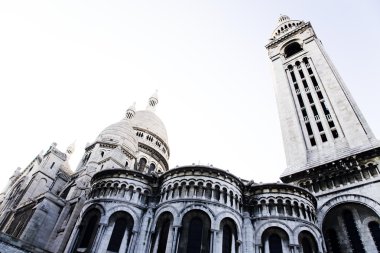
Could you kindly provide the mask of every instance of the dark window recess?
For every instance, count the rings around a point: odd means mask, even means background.
[[[337,130],[332,130],[332,134],[334,138],[338,138],[339,135],[338,134]]]
[[[326,106],[324,102],[321,102],[321,105],[325,114],[327,115],[330,114],[330,113]]]
[[[317,93],[318,97],[320,100],[323,99],[323,96],[321,92],[319,90]]]
[[[311,107],[314,115],[317,116],[318,114],[318,113],[315,106],[313,106]]]
[[[328,252],[338,253],[342,253],[338,238],[335,230],[331,229],[330,229],[328,230],[327,231],[327,240],[328,248],[329,248]]]
[[[378,251],[379,253],[380,251],[380,228],[379,223],[373,221],[369,223],[368,226],[371,233],[371,235]]]
[[[139,171],[142,172],[144,171],[147,161],[145,158],[141,158],[139,162]]]
[[[298,85],[295,81],[294,86],[294,87],[296,90],[299,89]]]
[[[311,67],[307,68],[309,75],[312,75],[313,73],[312,69],[310,68]]]
[[[302,80],[303,85],[305,89],[309,87],[308,86],[306,80]]]
[[[310,93],[308,93],[307,96],[310,103],[311,104],[314,102],[312,97]]]
[[[358,230],[354,219],[351,211],[349,210],[344,210],[343,213],[343,219],[347,232],[352,249],[352,253],[365,253],[364,247],[360,238]]]
[[[298,94],[297,97],[301,108],[305,107],[304,106],[304,104],[302,98],[300,94]]]
[[[187,253],[197,253],[201,252],[201,249],[203,224],[200,218],[196,217],[190,221],[190,223],[188,235]]]
[[[310,241],[306,238],[302,238],[301,242],[302,250],[303,253],[313,253],[313,251]]]
[[[285,48],[285,51],[284,49],[285,57],[289,57],[301,51],[302,51],[301,45],[299,43],[295,42],[294,42],[290,44]]]
[[[303,79],[304,78],[305,78],[304,74],[302,70],[299,70],[300,77]]]
[[[330,127],[330,128],[335,127],[335,125],[333,121],[331,120],[332,121],[328,121],[328,123]]]
[[[167,220],[163,225],[162,229],[161,230],[159,241],[158,250],[157,248],[157,253],[165,253],[166,249],[167,241],[169,232],[170,224],[170,220]]]
[[[310,123],[306,123],[305,126],[306,124],[307,131],[309,135],[313,135],[312,129],[310,125]]]
[[[327,140],[326,135],[325,134],[321,134],[321,136],[322,142],[326,142]]]
[[[312,146],[315,146],[316,144],[314,137],[312,137],[311,139],[310,137],[310,142]]]
[[[317,123],[318,129],[320,132],[324,130],[321,122],[319,122]]]
[[[227,225],[226,224],[223,228],[223,240],[222,249],[222,253],[230,253],[232,249],[232,233],[231,228]]]
[[[318,83],[315,77],[316,76],[310,76],[310,78],[314,86],[318,86]]]
[[[306,109],[302,109],[302,111],[301,109],[303,117],[307,117],[307,114]]]
[[[296,78],[294,72],[292,71],[290,72],[291,76],[293,82],[296,82]]]
[[[269,236],[269,252],[272,253],[283,253],[282,246],[282,244],[280,236],[276,234],[273,234]]]
[[[120,248],[125,232],[127,225],[127,220],[123,218],[120,218],[115,221],[115,223],[114,228],[109,242],[107,250],[109,251],[118,252]]]

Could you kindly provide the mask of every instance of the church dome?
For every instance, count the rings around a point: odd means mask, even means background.
[[[109,126],[102,131],[99,135],[97,139],[97,141],[107,142],[112,143],[118,144],[125,148],[133,153],[134,153],[138,151],[138,142],[135,136],[134,129],[133,131],[131,119],[125,118],[124,119],[116,123]]]
[[[281,37],[286,34],[294,30],[295,30],[304,24],[306,23],[303,21],[297,20],[293,20],[289,18],[289,17],[285,15],[281,15],[278,20],[278,25],[274,31],[273,32],[271,38],[272,40]]]
[[[163,142],[168,143],[168,138],[166,128],[164,124],[161,120],[153,111],[149,110],[145,110],[141,111],[137,111],[135,115],[132,120],[132,126],[150,132],[160,138]]]

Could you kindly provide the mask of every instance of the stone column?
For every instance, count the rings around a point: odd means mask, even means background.
[[[128,241],[129,233],[128,229],[126,229],[123,237],[119,251],[119,253],[125,253],[128,247],[127,243]]]
[[[132,231],[130,242],[127,253],[131,253],[135,251],[134,250],[136,242],[136,237],[137,231]]]
[[[108,245],[110,238],[112,234],[115,223],[111,224],[107,226],[104,226],[104,231],[100,244],[98,248],[98,252],[106,252],[107,250]]]
[[[178,244],[180,236],[179,229],[180,226],[172,226],[174,227],[173,240],[172,246],[171,253],[176,253],[178,250]]]
[[[98,252],[98,250],[100,242],[102,239],[104,233],[105,227],[106,229],[106,224],[100,223],[99,224],[98,229],[94,240],[92,246],[93,244],[91,251],[92,252]]]
[[[212,235],[211,239],[212,247],[210,251],[212,253],[219,253],[215,250],[217,250],[217,234],[218,230],[211,230]]]

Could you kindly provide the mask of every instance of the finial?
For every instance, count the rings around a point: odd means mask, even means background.
[[[155,109],[155,107],[158,103],[158,91],[156,90],[154,94],[149,98],[149,100],[148,104],[147,109],[150,110],[154,111]]]
[[[126,114],[126,118],[130,119],[134,117],[136,109],[135,108],[136,102],[135,102],[127,109]]]
[[[289,16],[281,14],[280,15],[280,16],[278,20],[278,23],[282,23],[288,20],[290,20]]]
[[[77,141],[75,141],[69,145],[66,150],[67,154],[70,155],[73,153],[74,153],[75,149],[75,142]]]

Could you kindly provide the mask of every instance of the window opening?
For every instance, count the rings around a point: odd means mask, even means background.
[[[294,42],[290,44],[286,47],[285,47],[284,51],[285,55],[286,58],[291,56],[301,51],[302,51],[301,45],[299,43],[295,42]]]
[[[56,164],[54,163],[56,162],[53,162],[50,167],[51,170],[54,166]]]
[[[343,220],[346,228],[350,243],[351,243],[353,253],[365,253],[363,245],[361,240],[359,234],[352,212],[349,210],[344,210],[343,213]]]
[[[197,253],[201,252],[201,248],[203,228],[203,224],[200,218],[196,217],[190,221],[189,231],[188,234],[187,253]]]
[[[380,228],[379,223],[373,221],[369,223],[368,226],[371,233],[371,235],[378,251],[380,252]]]
[[[271,234],[269,237],[269,252],[272,253],[283,253],[282,246],[282,242],[280,236],[276,234]]]
[[[121,244],[127,227],[127,220],[124,218],[120,218],[115,221],[115,223],[114,228],[109,242],[107,250],[110,251],[114,252],[118,252],[120,249]]]
[[[168,220],[163,224],[160,235],[158,248],[157,253],[165,253],[166,249],[167,241],[169,232],[170,224],[170,220]]]
[[[232,232],[231,228],[227,225],[226,224],[223,228],[223,234],[222,249],[222,253],[231,253],[232,247]]]

